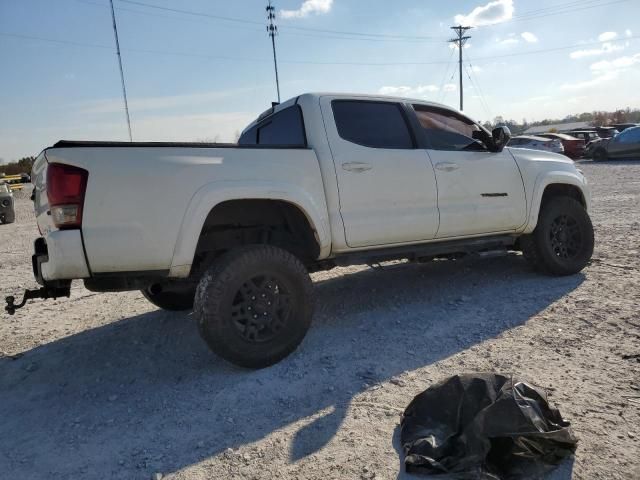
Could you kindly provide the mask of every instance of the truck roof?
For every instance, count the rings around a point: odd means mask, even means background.
[[[291,98],[279,104],[275,104],[271,107],[263,112],[241,132],[243,133],[267,117],[279,111],[298,103],[301,99],[308,98],[312,100],[326,96],[357,99],[390,101],[411,103],[415,103],[455,111],[462,114],[458,109],[442,104],[421,99],[377,94],[369,94],[342,92],[307,92]]]

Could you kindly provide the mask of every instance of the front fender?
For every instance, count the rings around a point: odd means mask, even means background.
[[[580,190],[585,201],[587,211],[589,211],[591,206],[590,190],[585,177],[580,174],[567,171],[551,171],[540,173],[537,177],[534,186],[531,204],[528,214],[526,223],[521,233],[531,233],[536,227],[543,196],[546,187],[552,184],[562,184],[575,186]]]
[[[191,267],[199,238],[207,216],[214,207],[223,202],[233,200],[278,200],[288,202],[300,209],[305,215],[311,227],[314,231],[320,247],[320,258],[328,257],[331,247],[330,228],[325,198],[317,199],[298,186],[287,183],[274,182],[244,181],[223,181],[206,184],[196,191],[189,203],[182,221],[172,259],[169,277],[188,277]]]

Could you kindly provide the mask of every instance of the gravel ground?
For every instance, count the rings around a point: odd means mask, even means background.
[[[319,302],[312,329],[297,352],[273,368],[249,372],[228,365],[211,354],[199,338],[191,315],[166,313],[148,304],[139,293],[95,294],[74,283],[71,299],[33,302],[13,316],[0,316],[0,477],[10,479],[143,479],[156,478],[181,479],[243,478],[378,479],[415,478],[402,472],[398,448],[399,414],[417,393],[451,374],[473,371],[513,372],[549,389],[551,399],[572,424],[580,443],[574,460],[565,462],[549,479],[640,479],[640,211],[640,162],[582,163],[592,186],[596,248],[593,262],[582,274],[563,278],[542,277],[529,271],[520,255],[391,267],[380,271],[358,266],[313,274]],[[0,225],[0,295],[18,294],[23,287],[36,287],[30,271],[31,244],[37,233],[27,191],[17,194],[17,224]]]

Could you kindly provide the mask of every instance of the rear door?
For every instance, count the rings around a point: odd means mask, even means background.
[[[344,99],[326,96],[320,102],[326,130],[333,158],[339,190],[340,210],[344,226],[347,245],[351,247],[359,247],[428,240],[434,238],[438,228],[437,191],[433,168],[424,150],[418,148],[409,126],[406,109],[398,102]]]
[[[438,206],[440,214],[440,226],[436,238],[442,238],[513,231],[524,224],[526,217],[526,201],[523,182],[519,169],[509,149],[493,152],[488,150],[489,135],[471,120],[455,111],[439,107],[424,105],[414,105],[414,110],[428,146],[426,150],[434,167],[438,188]]]

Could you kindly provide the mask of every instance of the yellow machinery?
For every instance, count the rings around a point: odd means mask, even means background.
[[[23,180],[21,175],[6,175],[0,178],[0,180],[4,181],[8,184],[9,188],[13,191],[20,190],[24,188]]]

